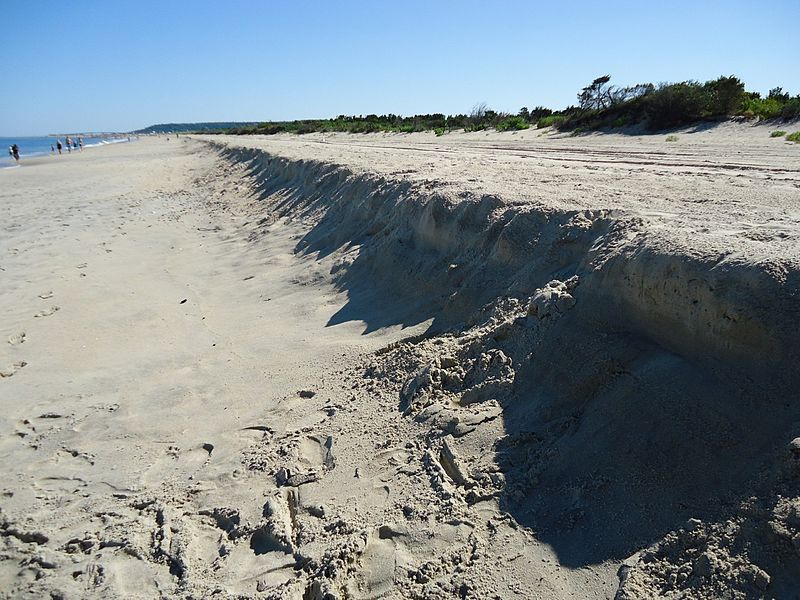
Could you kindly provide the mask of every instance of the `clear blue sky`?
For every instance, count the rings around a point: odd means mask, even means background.
[[[709,79],[733,73],[744,80],[748,89],[764,93],[778,84],[793,94],[800,93],[800,39],[795,30],[800,18],[800,0],[777,0],[761,3],[740,0],[604,1],[549,2],[446,0],[373,1],[251,0],[21,1],[4,2],[0,10],[0,37],[4,51],[0,64],[0,135],[44,134],[57,131],[130,130],[156,123],[228,120],[275,120],[375,113],[466,112],[480,100],[496,110],[512,111],[541,104],[558,109],[574,102],[577,91],[597,76],[610,73],[615,84]]]

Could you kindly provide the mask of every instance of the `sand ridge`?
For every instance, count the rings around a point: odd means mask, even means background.
[[[509,202],[560,209],[615,209],[647,218],[650,228],[667,235],[686,252],[729,252],[731,238],[735,238],[737,251],[756,257],[779,257],[796,262],[800,248],[796,235],[799,218],[797,145],[770,137],[774,125],[736,121],[676,131],[677,142],[666,142],[667,134],[584,134],[576,137],[551,131],[533,129],[515,133],[477,132],[453,132],[438,137],[431,133],[407,134],[351,134],[251,136],[207,136],[203,137],[235,147],[239,145],[264,151],[293,160],[320,160],[357,171],[367,170],[390,179],[406,179],[431,192],[498,196]],[[792,130],[792,123],[781,126]]]
[[[666,158],[654,140],[576,139],[530,144],[509,164],[519,139],[509,134],[490,139],[422,136],[268,139],[146,140],[73,161],[2,173],[3,263],[4,365],[20,365],[1,380],[3,405],[2,579],[7,596],[115,597],[395,598],[602,598],[783,596],[796,587],[797,454],[788,445],[794,432],[797,347],[792,335],[797,281],[793,189],[798,183],[788,150],[744,145],[744,158],[703,157],[707,147]],[[664,231],[670,219],[612,199],[615,190],[629,193],[675,169],[691,170],[654,189],[670,202],[712,172],[710,222],[736,226],[723,192],[730,170],[745,174],[747,192],[762,191],[764,210],[746,209],[777,245],[695,228]],[[710,135],[722,149],[751,139],[735,124],[685,137]],[[544,188],[541,168],[554,175],[575,155],[588,153],[579,173]],[[586,199],[574,188],[590,168],[610,168]],[[632,181],[618,174],[635,164],[643,171]],[[692,202],[676,222],[696,221]]]

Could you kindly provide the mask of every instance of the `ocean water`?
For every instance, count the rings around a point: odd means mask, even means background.
[[[16,143],[20,151],[20,160],[23,161],[27,158],[38,156],[49,155],[51,152],[51,144],[55,149],[56,143],[56,137],[0,137],[0,168],[12,166],[16,163],[9,153],[9,147]],[[91,137],[84,136],[84,148],[113,143],[126,142],[129,138]],[[67,153],[65,138],[61,136],[62,147],[62,153]]]

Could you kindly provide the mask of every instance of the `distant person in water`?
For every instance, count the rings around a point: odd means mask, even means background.
[[[55,153],[55,149],[53,145],[51,143],[51,154],[54,154]]]
[[[16,143],[11,146],[11,153],[16,162],[19,162],[19,158],[20,158],[18,145]]]
[[[68,153],[71,153],[72,141],[70,137],[66,137],[65,141],[67,150],[68,150]]]

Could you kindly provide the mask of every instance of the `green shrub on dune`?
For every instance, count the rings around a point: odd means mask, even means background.
[[[626,126],[640,124],[653,131],[689,125],[708,119],[718,120],[736,116],[764,119],[792,119],[800,117],[800,95],[792,97],[780,88],[773,88],[765,99],[756,92],[747,92],[742,81],[733,75],[725,76],[703,83],[691,80],[677,83],[643,84],[623,88],[612,85],[607,75],[596,79],[578,94],[578,106],[572,106],[539,119],[537,125],[541,127],[552,126],[561,130],[616,128]]]
[[[514,116],[503,119],[495,127],[496,131],[519,130],[529,129],[530,125],[525,119],[520,116]]]
[[[557,127],[567,118],[563,115],[550,115],[545,117],[540,118],[537,122],[537,128]]]

